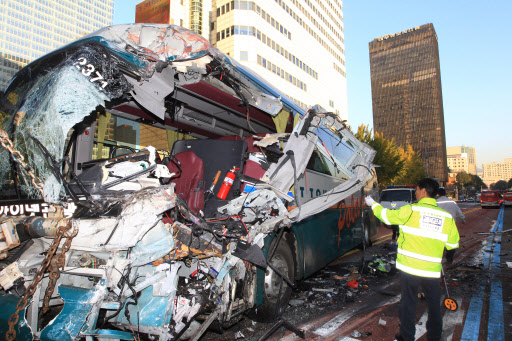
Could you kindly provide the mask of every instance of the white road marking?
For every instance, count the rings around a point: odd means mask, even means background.
[[[427,309],[423,315],[422,315],[420,319],[416,325],[415,338],[415,340],[417,340],[426,333],[426,324],[428,317],[428,313]]]
[[[325,337],[329,336],[345,322],[355,314],[359,307],[354,307],[338,315],[332,319],[328,321],[322,326],[316,329],[314,333],[320,336]],[[375,308],[387,305],[394,304],[400,300],[400,295],[398,295],[384,302],[379,306]]]

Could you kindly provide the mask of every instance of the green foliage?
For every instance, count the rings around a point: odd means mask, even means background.
[[[468,185],[472,182],[472,178],[471,175],[463,171],[463,172],[458,173],[456,177],[456,182],[457,180],[458,185],[463,187]]]
[[[478,175],[471,175],[472,179],[471,184],[476,187],[474,188],[481,189],[479,188],[487,189],[488,187]]]
[[[377,152],[373,162],[376,165],[380,165],[376,169],[379,185],[383,187],[394,184],[415,184],[425,176],[425,170],[422,162],[419,156],[412,148],[409,144],[405,150],[397,146],[393,139],[390,140],[377,133],[372,138],[372,130],[366,125],[360,125],[355,135],[359,140],[371,146]]]
[[[497,182],[490,185],[492,186],[490,186],[492,190],[506,190],[507,188],[507,182],[504,180],[500,180]]]
[[[459,188],[468,190],[470,194],[474,194],[477,190],[483,189],[487,189],[488,187],[478,175],[469,174],[465,172],[461,172],[457,174],[456,179],[456,184]]]
[[[413,149],[411,145],[407,145],[406,149],[399,148],[399,151],[404,164],[402,168],[398,173],[394,181],[397,184],[415,184],[422,178],[426,177],[426,175],[423,163],[420,157]]]

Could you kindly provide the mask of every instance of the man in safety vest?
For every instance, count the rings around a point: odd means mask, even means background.
[[[365,199],[367,205],[372,207],[375,216],[387,225],[399,224],[400,232],[398,243],[396,266],[401,272],[401,300],[399,309],[400,323],[400,334],[396,336],[397,340],[411,341],[415,339],[415,320],[418,289],[421,285],[427,301],[428,308],[427,337],[429,341],[437,341],[441,339],[442,329],[442,322],[439,278],[441,277],[441,263],[445,247],[449,250],[459,247],[459,234],[454,220],[450,214],[437,206],[435,197],[439,188],[438,182],[428,177],[419,181],[416,188],[416,195],[417,203],[404,206],[397,210],[385,209],[368,195]]]

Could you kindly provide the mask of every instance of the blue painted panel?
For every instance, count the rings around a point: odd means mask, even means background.
[[[79,333],[83,326],[92,307],[93,306],[89,302],[96,292],[95,290],[90,290],[64,285],[59,285],[58,290],[59,294],[65,302],[63,309],[53,322],[44,329],[41,334],[41,340],[45,341],[56,340],[62,341],[73,340]]]
[[[5,336],[8,330],[8,325],[7,323],[10,317],[15,311],[17,305],[19,301],[19,297],[12,295],[0,295],[0,335],[2,340],[5,339]],[[18,323],[15,328],[16,332],[16,340],[33,340],[32,335],[24,317],[26,309],[19,313],[19,319]]]
[[[166,325],[170,322],[175,292],[171,293],[169,297],[154,297],[152,294],[153,286],[150,286],[142,290],[137,305],[132,304],[128,305],[129,302],[134,302],[134,299],[129,299],[120,313],[115,320],[125,324],[136,325],[138,324],[153,327],[162,327]],[[130,322],[125,318],[125,309],[128,309],[130,317]]]

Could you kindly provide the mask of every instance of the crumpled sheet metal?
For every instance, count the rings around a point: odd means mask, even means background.
[[[274,134],[267,134],[260,140],[256,140],[253,142],[253,146],[257,146],[265,148],[266,147],[275,143],[279,143],[279,138],[284,138],[291,134],[287,133],[276,133]]]
[[[176,197],[174,193],[174,184],[158,188],[147,188],[133,194],[126,199],[121,213],[117,219],[112,218],[76,220],[79,231],[72,241],[72,248],[79,250],[94,250],[98,251],[113,250],[125,250],[133,246],[152,228],[161,221],[161,214],[175,207],[176,201]]]
[[[127,24],[107,27],[86,36],[83,39],[94,37],[103,37],[111,43],[116,44],[120,50],[125,51],[135,50],[140,54],[156,61],[164,61],[169,62],[196,59],[208,54],[221,57],[222,53],[214,47],[203,37],[190,30],[179,26],[159,24]]]

